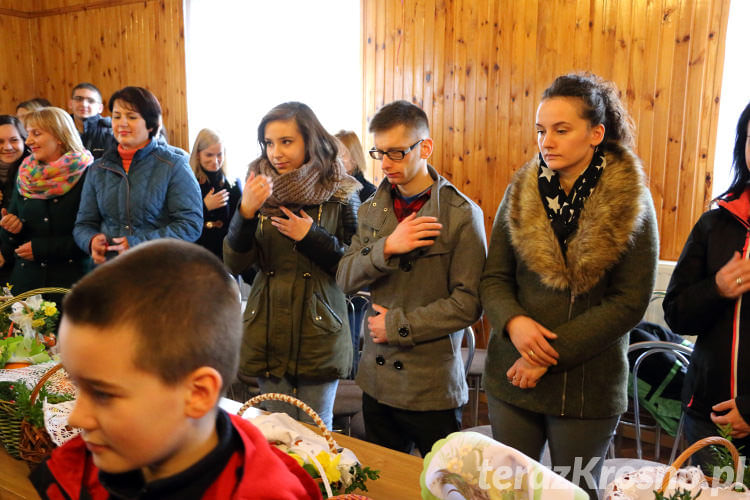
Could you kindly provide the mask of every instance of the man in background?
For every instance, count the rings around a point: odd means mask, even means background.
[[[107,117],[102,117],[101,113],[104,108],[104,101],[98,88],[92,84],[84,82],[75,86],[72,91],[69,107],[85,148],[89,150],[95,158],[101,157],[105,150],[115,143],[112,133],[111,119]]]

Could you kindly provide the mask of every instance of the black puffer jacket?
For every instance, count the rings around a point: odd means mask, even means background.
[[[703,214],[694,227],[684,247],[672,276],[663,305],[666,320],[672,330],[683,335],[698,335],[683,389],[683,405],[686,411],[697,418],[710,421],[711,406],[733,398],[744,420],[750,422],[750,352],[750,307],[743,304],[744,296],[736,300],[720,297],[715,282],[715,275],[731,258],[735,251],[741,252],[746,260],[750,255],[750,191],[746,191],[739,199],[732,201],[719,201],[719,207]]]

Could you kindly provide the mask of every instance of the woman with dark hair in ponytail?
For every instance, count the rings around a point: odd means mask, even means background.
[[[558,77],[544,93],[536,115],[539,154],[516,172],[496,215],[480,291],[483,306],[493,326],[485,369],[485,382],[494,437],[539,461],[545,442],[549,442],[552,466],[591,471],[590,477],[568,477],[595,498],[603,458],[621,413],[627,409],[627,332],[643,317],[653,288],[658,252],[655,212],[639,159],[633,152],[633,126],[613,84],[592,75],[572,74]]]
[[[346,172],[338,150],[338,141],[326,131],[308,106],[298,102],[288,102],[276,106],[263,117],[256,131],[262,154],[251,163],[239,206],[230,223],[223,250],[224,261],[235,274],[251,269],[257,271],[244,313],[245,329],[238,374],[239,381],[249,383],[256,377],[262,393],[279,392],[296,396],[314,409],[328,426],[332,424],[333,406],[338,380],[348,376],[352,366],[352,352],[345,297],[335,280],[338,264],[357,227],[358,191],[362,186]],[[288,412],[296,418],[311,421],[305,414],[284,403],[267,403],[268,410]]]
[[[717,206],[703,214],[695,225],[683,249],[672,275],[663,304],[666,320],[675,333],[698,336],[683,388],[683,404],[686,438],[691,443],[705,437],[718,434],[718,426],[731,425],[731,434],[738,448],[746,455],[750,446],[750,372],[747,368],[750,354],[750,309],[743,305],[743,298],[750,288],[750,137],[748,127],[750,120],[750,104],[747,104],[738,120],[732,166],[733,180],[728,190],[714,200]],[[701,450],[692,457],[706,469],[716,461],[713,452]]]

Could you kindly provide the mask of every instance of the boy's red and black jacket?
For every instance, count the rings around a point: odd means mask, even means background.
[[[673,273],[663,304],[665,319],[673,331],[682,335],[698,335],[683,389],[683,404],[685,411],[697,418],[710,421],[711,406],[733,398],[745,422],[750,422],[750,356],[750,294],[746,294],[737,299],[727,299],[719,295],[715,280],[716,273],[733,257],[734,252],[739,252],[744,259],[750,258],[750,190],[746,190],[738,198],[728,201],[731,197],[718,201],[718,207],[703,214],[694,227],[684,247]]]
[[[160,499],[169,500],[175,498],[182,500],[199,499],[272,499],[289,500],[322,498],[318,485],[290,456],[269,445],[260,431],[247,421],[235,416],[230,416],[221,410],[217,419],[220,445],[206,457],[183,472],[147,485],[143,481],[140,471],[114,475],[101,473],[96,467],[81,438],[77,437],[54,451],[51,457],[31,474],[31,481],[43,499],[57,500]]]

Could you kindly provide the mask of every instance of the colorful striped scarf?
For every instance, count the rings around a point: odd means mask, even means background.
[[[27,198],[48,199],[64,195],[78,182],[88,166],[93,162],[93,156],[86,149],[82,152],[69,151],[56,160],[49,163],[44,163],[37,161],[33,154],[24,159],[19,169],[17,185],[19,194]]]

